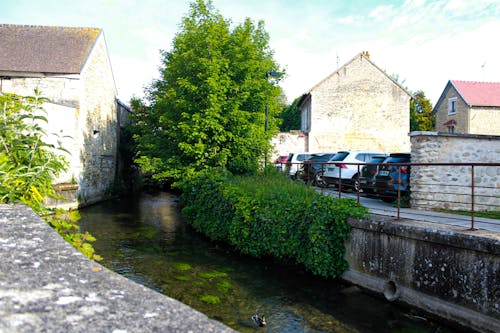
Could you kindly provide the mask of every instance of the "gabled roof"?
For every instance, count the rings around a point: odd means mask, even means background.
[[[18,72],[41,73],[70,74],[80,74],[96,41],[103,30],[96,28],[79,28],[44,26],[16,25],[0,24],[0,72]]]
[[[381,69],[370,60],[368,52],[361,52],[349,61],[322,80],[306,92],[302,96],[298,103],[299,107],[307,98],[314,89],[330,78],[334,75],[338,73],[354,61],[359,58],[361,58],[369,63],[383,74],[396,85],[412,98],[414,96],[409,92],[396,81],[392,78],[384,71]]]
[[[451,80],[450,82],[466,103],[470,106],[486,106],[493,107],[500,106],[500,82],[479,82],[465,81]]]

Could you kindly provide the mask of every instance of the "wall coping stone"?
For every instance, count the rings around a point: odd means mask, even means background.
[[[500,140],[500,136],[498,135],[488,135],[474,134],[452,133],[443,132],[423,131],[413,131],[409,133],[410,138],[411,137],[416,136],[430,136],[451,137],[458,137],[466,139],[468,138],[475,139],[483,139]]]
[[[111,332],[115,333],[138,332],[235,332],[235,331],[180,302],[134,282],[88,259],[70,245],[28,207],[23,205],[0,205],[0,332]]]
[[[470,231],[458,226],[436,224],[436,223],[417,221],[403,218],[399,220],[393,217],[372,214],[370,220],[360,220],[349,218],[348,223],[354,228],[393,235],[402,236],[406,238],[435,243],[451,247],[457,247],[495,255],[500,255],[500,237],[499,233],[483,230]]]

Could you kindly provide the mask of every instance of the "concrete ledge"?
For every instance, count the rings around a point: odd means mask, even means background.
[[[366,220],[358,220],[352,219],[348,222],[353,228],[362,229],[393,235],[400,235],[410,239],[422,241],[427,241],[451,247],[465,248],[476,251],[496,255],[500,255],[500,234],[484,230],[468,231],[456,226],[446,225],[428,222],[417,221],[409,219],[402,219],[398,220],[393,217],[378,215],[372,215],[372,218],[368,224]]]
[[[429,223],[406,219],[398,220],[384,216],[372,215],[370,220],[348,220],[351,227],[350,238],[346,243],[346,259],[349,263],[349,270],[343,274],[342,278],[350,282],[383,295],[390,301],[398,300],[433,314],[481,332],[500,332],[500,299],[498,298],[500,277],[500,234],[487,231],[465,231],[459,227]]]
[[[450,321],[458,323],[463,326],[472,328],[480,332],[486,332],[491,333],[500,332],[500,322],[499,320],[471,310],[466,308],[420,292],[404,286],[396,284],[394,290],[388,292],[387,287],[388,281],[383,279],[358,272],[359,271],[349,270],[342,275],[342,279],[376,293],[382,294],[387,297],[393,296],[389,293],[395,293],[394,298],[388,301],[399,301]]]
[[[131,281],[86,258],[67,243],[44,222],[26,206],[0,205],[0,332],[113,332],[117,333],[132,332],[235,332],[233,330],[195,310],[177,301]]]

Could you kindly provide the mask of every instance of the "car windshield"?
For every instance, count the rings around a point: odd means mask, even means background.
[[[341,161],[345,159],[349,154],[349,152],[339,152],[333,156],[330,161]]]
[[[300,154],[297,156],[297,160],[300,161],[308,160],[311,156],[310,154]]]
[[[373,164],[378,163],[380,163],[385,160],[386,157],[379,156],[381,157],[372,157],[367,163]]]
[[[319,155],[314,155],[308,160],[311,162],[325,162],[329,160],[333,155],[334,154],[323,154]]]
[[[409,157],[405,156],[392,156],[388,158],[387,157],[386,163],[404,163],[409,162]]]

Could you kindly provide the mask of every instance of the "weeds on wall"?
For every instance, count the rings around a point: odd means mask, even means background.
[[[91,243],[95,240],[89,233],[81,234],[76,223],[78,217],[73,213],[67,213],[51,210],[44,206],[45,199],[49,197],[63,199],[56,194],[52,183],[59,173],[65,170],[68,165],[63,156],[55,153],[59,151],[67,151],[60,145],[49,144],[44,141],[47,135],[40,124],[48,121],[42,104],[48,100],[41,97],[39,92],[35,90],[35,97],[22,97],[12,94],[0,94],[0,203],[24,203],[30,207],[57,231],[69,242],[88,257],[97,260],[101,258],[94,253]]]
[[[226,172],[211,170],[182,183],[181,207],[187,221],[197,230],[205,234],[213,240],[224,241],[232,245],[240,252],[256,257],[272,256],[279,259],[291,260],[303,265],[313,273],[325,277],[337,277],[348,268],[344,258],[345,249],[344,242],[348,237],[350,228],[347,222],[348,217],[365,218],[368,211],[363,207],[358,207],[357,202],[351,199],[336,199],[319,193],[303,184],[292,181],[282,174],[271,171],[256,176],[233,176]]]

